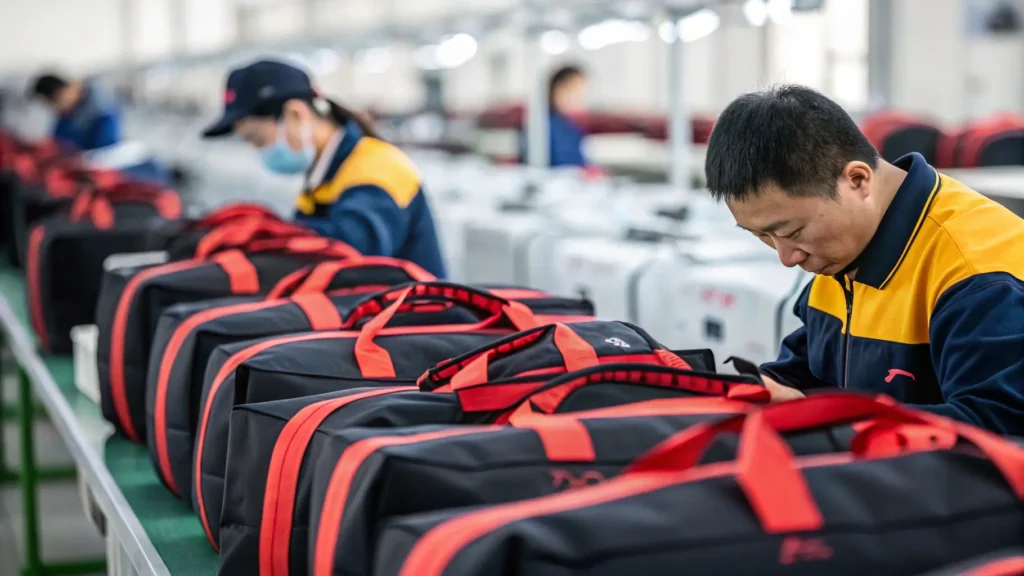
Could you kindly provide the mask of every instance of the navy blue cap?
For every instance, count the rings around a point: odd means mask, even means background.
[[[241,68],[232,70],[228,75],[224,97],[225,109],[220,119],[203,132],[203,137],[214,137],[226,135],[232,132],[234,124],[267,102],[314,97],[316,93],[306,72],[299,68],[279,61],[261,60]]]

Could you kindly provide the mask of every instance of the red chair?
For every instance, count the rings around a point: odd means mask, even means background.
[[[940,152],[945,136],[941,129],[925,120],[906,112],[898,111],[884,111],[871,116],[862,123],[861,130],[879,153],[882,158],[890,162],[910,152],[919,152],[931,165],[944,167]]]

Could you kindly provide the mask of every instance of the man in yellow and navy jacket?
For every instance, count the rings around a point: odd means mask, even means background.
[[[784,340],[778,359],[760,367],[775,400],[793,399],[812,389],[831,387],[887,394],[912,406],[1011,435],[1024,435],[1024,221],[1000,205],[936,171],[918,154],[910,154],[890,164],[881,159],[843,109],[822,95],[800,86],[784,86],[739,97],[723,112],[710,139],[706,163],[708,186],[715,196],[726,200],[738,223],[777,250],[783,265],[798,266],[817,274],[801,296],[794,310],[805,325]]]
[[[414,262],[439,278],[444,278],[446,273],[434,222],[419,173],[412,161],[400,150],[378,138],[372,125],[353,112],[319,95],[312,86],[309,76],[298,67],[274,60],[261,60],[233,71],[228,75],[223,116],[203,133],[205,137],[215,137],[234,133],[258,149],[267,169],[282,174],[306,174],[305,186],[297,201],[295,218],[325,236],[344,241],[366,255],[397,257]]]

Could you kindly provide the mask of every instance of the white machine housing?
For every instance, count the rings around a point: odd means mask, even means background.
[[[679,345],[685,348],[710,348],[719,361],[736,356],[759,364],[776,358],[783,338],[800,326],[800,321],[793,313],[794,303],[813,275],[798,268],[785,268],[776,260],[737,262],[696,267],[679,276],[673,313],[674,333],[678,335]]]

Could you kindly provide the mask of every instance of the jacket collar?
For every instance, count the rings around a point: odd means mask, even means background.
[[[840,276],[851,270],[857,269],[856,281],[883,290],[899,267],[918,233],[941,185],[939,175],[919,153],[910,153],[892,163],[907,172],[907,176],[897,191],[880,224],[876,233],[863,252]]]
[[[351,154],[358,142],[363,136],[362,131],[357,123],[353,121],[347,121],[327,145],[321,155],[308,173],[306,179],[305,190],[311,190],[332,181],[344,162]]]

